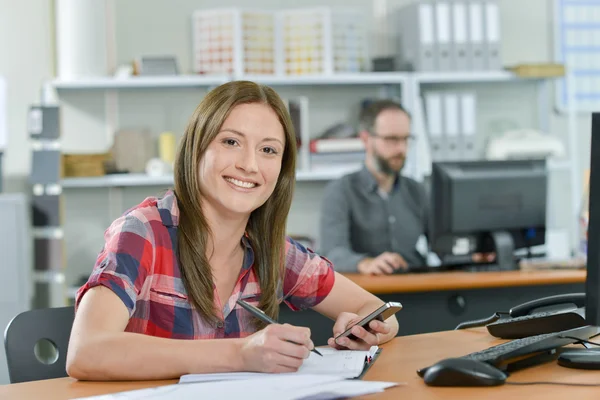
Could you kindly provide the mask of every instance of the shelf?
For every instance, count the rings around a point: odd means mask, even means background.
[[[173,184],[173,176],[169,175],[161,176],[149,176],[145,174],[112,174],[98,177],[80,177],[64,178],[61,182],[63,188],[91,188],[114,187],[156,186],[169,186]],[[304,171],[302,170],[297,171],[296,176],[297,181],[325,181],[335,179],[347,173],[356,171],[361,168],[362,164],[345,164],[343,165],[335,166]]]
[[[181,88],[206,87],[220,85],[230,80],[228,75],[203,76],[199,75],[180,75],[176,76],[164,76],[142,77],[119,78],[109,77],[95,77],[72,80],[52,80],[51,85],[58,90],[109,89],[119,89],[158,88]]]
[[[169,186],[173,184],[173,178],[171,175],[161,176],[149,176],[145,174],[112,174],[98,177],[84,177],[64,178],[61,183],[63,188],[91,188],[114,187],[158,186]],[[362,167],[362,163],[344,164],[337,165],[316,167],[310,170],[298,170],[296,174],[296,179],[298,182],[321,181],[326,181],[336,179],[346,174],[357,171]],[[559,161],[549,161],[548,166],[549,171],[569,171],[570,165],[568,161],[561,160]]]
[[[235,79],[249,80],[268,85],[277,86],[316,85],[353,85],[402,84],[413,78],[417,83],[488,82],[504,82],[514,80],[533,80],[546,78],[534,78],[520,77],[511,72],[502,70],[500,71],[459,71],[437,72],[374,72],[309,75],[286,76],[250,75],[240,76]],[[177,76],[157,76],[121,78],[107,77],[95,77],[67,80],[58,79],[51,81],[51,85],[58,90],[114,89],[168,88],[205,87],[216,86],[232,80],[230,75],[179,75]]]
[[[152,186],[173,185],[173,175],[157,176],[151,176],[139,173],[141,174],[113,174],[95,177],[76,177],[64,178],[62,181],[63,188],[83,188],[106,187],[120,187],[143,186]]]
[[[343,73],[327,75],[268,76],[255,75],[249,75],[241,77],[240,79],[255,81],[262,84],[275,86],[277,85],[288,86],[299,85],[348,85],[371,84],[401,84],[406,82],[410,74],[399,72],[371,72],[367,73]]]
[[[324,167],[316,167],[310,170],[305,171],[301,170],[297,171],[296,176],[296,181],[324,181],[333,180],[341,177],[346,174],[357,171],[363,167],[363,163],[357,163],[355,164],[347,164]]]
[[[525,80],[548,79],[546,78],[538,78],[520,77],[511,72],[503,70],[498,71],[458,71],[454,72],[450,71],[446,72],[423,72],[413,73],[412,75],[418,83],[449,83],[490,82],[501,82]]]

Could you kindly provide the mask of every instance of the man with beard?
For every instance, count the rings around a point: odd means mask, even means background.
[[[365,165],[360,171],[352,173],[330,183],[325,190],[321,212],[320,236],[321,242],[321,254],[330,259],[338,271],[380,275],[406,269],[411,266],[426,266],[426,248],[417,249],[418,240],[427,233],[429,199],[423,186],[414,180],[400,174],[413,138],[410,128],[411,122],[409,113],[399,104],[390,100],[379,100],[372,103],[362,111],[360,118],[360,137],[366,146]]]

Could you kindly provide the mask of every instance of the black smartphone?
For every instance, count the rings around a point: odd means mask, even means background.
[[[351,326],[344,332],[339,335],[335,338],[336,344],[338,339],[343,337],[347,337],[352,340],[358,339],[350,332],[352,328],[357,325],[362,327],[368,330],[368,325],[372,320],[376,319],[380,321],[384,321],[391,316],[402,309],[402,304],[398,302],[388,302],[383,305],[376,310],[371,313],[355,324]]]

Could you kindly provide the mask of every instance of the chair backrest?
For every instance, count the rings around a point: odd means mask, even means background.
[[[10,321],[5,331],[4,340],[10,382],[14,383],[63,377],[67,377],[66,368],[66,354],[74,317],[74,307],[53,308],[29,310],[19,314]],[[58,356],[52,363],[41,362],[35,352],[36,343],[44,339],[48,340],[55,346]]]

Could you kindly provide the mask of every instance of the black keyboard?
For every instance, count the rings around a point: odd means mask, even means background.
[[[586,340],[600,332],[598,327],[592,326],[585,326],[563,331],[537,335],[514,340],[479,351],[465,355],[459,358],[475,359],[499,367],[524,358],[553,350],[569,344],[575,343],[582,339]],[[422,368],[416,372],[422,377],[428,368]]]

